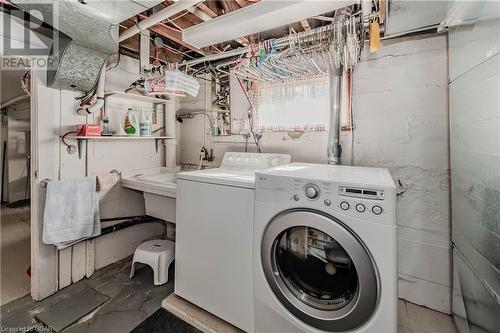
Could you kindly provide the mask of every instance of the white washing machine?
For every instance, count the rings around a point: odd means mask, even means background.
[[[293,163],[256,173],[254,239],[254,312],[256,333],[334,332],[397,333],[396,187],[387,169]]]
[[[262,170],[290,162],[290,155],[275,154],[237,153],[227,152],[219,168],[179,173],[177,177],[176,225],[175,293],[213,314],[248,332],[253,332],[253,287],[252,278],[254,191],[256,170]]]

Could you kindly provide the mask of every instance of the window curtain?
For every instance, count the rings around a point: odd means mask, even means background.
[[[329,81],[328,76],[321,76],[312,78],[291,80],[281,83],[257,82],[254,87],[254,102],[256,114],[256,124],[257,129],[263,132],[298,131],[324,131],[328,130],[329,117]]]

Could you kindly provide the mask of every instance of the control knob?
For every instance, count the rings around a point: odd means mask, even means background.
[[[316,199],[319,195],[319,189],[316,185],[312,184],[307,184],[304,191],[306,196],[310,199]]]

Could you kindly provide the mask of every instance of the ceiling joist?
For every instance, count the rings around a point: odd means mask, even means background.
[[[198,6],[191,9],[189,11],[200,18],[201,19],[206,22],[218,16],[214,11],[207,6],[202,3],[198,5]],[[250,43],[248,39],[244,37],[242,37],[235,40],[237,42],[241,45],[244,46],[248,46]]]

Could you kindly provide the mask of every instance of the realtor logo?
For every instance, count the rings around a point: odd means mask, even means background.
[[[0,48],[2,60],[0,65],[4,69],[23,69],[27,66],[41,68],[52,68],[56,62],[53,55],[57,49],[59,42],[59,31],[53,27],[57,26],[54,2],[41,3],[43,2],[29,3],[19,1],[19,7],[15,7],[11,5],[2,3],[3,10],[0,14],[0,26],[2,38]]]

